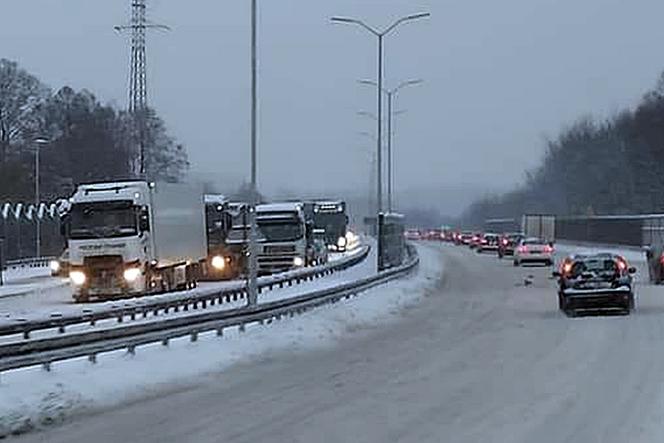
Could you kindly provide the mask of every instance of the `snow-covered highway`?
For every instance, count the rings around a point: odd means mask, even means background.
[[[208,369],[205,376],[186,378],[146,389],[139,397],[103,408],[93,408],[62,425],[18,437],[16,441],[81,442],[87,441],[178,442],[442,442],[586,442],[663,441],[664,425],[664,288],[642,284],[637,288],[639,300],[637,311],[631,316],[565,318],[558,310],[550,268],[513,268],[511,262],[449,245],[428,244],[420,247],[423,263],[419,276],[370,291],[369,297],[385,295],[386,304],[396,287],[415,303],[392,303],[388,311],[366,317],[361,309],[349,310],[348,305],[361,304],[364,296],[348,303],[315,311],[302,318],[265,328],[262,339],[285,332],[279,328],[300,327],[299,335],[311,334],[306,322],[337,312],[336,322],[313,331],[323,337],[327,328],[344,329],[344,334],[330,333],[336,340],[315,340],[316,347],[303,346],[296,332],[288,339],[229,366]],[[534,277],[532,286],[522,284],[528,275]],[[251,340],[251,333],[239,340]]]

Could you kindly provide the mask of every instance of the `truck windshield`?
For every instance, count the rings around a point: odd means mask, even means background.
[[[131,202],[101,202],[73,204],[70,216],[70,238],[75,239],[106,238],[111,238],[137,235],[137,213],[135,208]]]
[[[278,242],[295,241],[301,239],[303,236],[303,228],[302,224],[290,222],[283,222],[271,221],[267,222],[258,220],[258,227],[262,237],[269,242]]]
[[[314,229],[324,229],[327,237],[334,237],[336,242],[337,237],[345,235],[346,227],[346,215],[342,212],[336,213],[316,213],[314,219]]]

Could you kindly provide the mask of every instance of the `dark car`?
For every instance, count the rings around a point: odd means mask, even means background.
[[[497,234],[489,233],[485,233],[481,238],[476,248],[477,253],[482,253],[486,251],[497,251],[499,247],[500,238]]]
[[[502,235],[499,242],[498,251],[498,257],[502,258],[505,256],[513,256],[516,248],[520,242],[524,239],[524,235],[521,233],[507,233]]]
[[[634,309],[633,275],[636,271],[635,267],[630,267],[624,257],[609,253],[601,253],[589,255],[575,255],[567,257],[561,262],[559,270],[552,273],[558,280],[558,289],[559,309],[571,317],[580,312],[589,311],[618,311],[627,315]]]

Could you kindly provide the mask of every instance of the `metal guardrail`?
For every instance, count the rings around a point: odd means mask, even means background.
[[[12,324],[0,325],[0,336],[22,334],[25,340],[29,339],[31,334],[36,331],[48,329],[57,329],[61,333],[65,333],[67,327],[87,323],[93,326],[99,321],[109,319],[117,319],[118,323],[144,318],[151,314],[155,316],[192,310],[202,309],[224,303],[247,298],[246,287],[243,281],[237,281],[235,286],[221,290],[212,289],[208,292],[201,292],[165,300],[151,300],[147,298],[134,299],[140,304],[125,304],[121,306],[113,305],[109,308],[94,312],[90,310],[81,314],[59,315],[41,320],[29,321],[22,319],[18,319]],[[364,246],[360,252],[347,258],[324,265],[310,268],[306,268],[259,278],[258,285],[259,294],[277,287],[281,288],[329,275],[344,270],[361,262],[368,256],[370,246]],[[118,300],[119,305],[123,300]]]
[[[95,363],[99,354],[124,349],[133,355],[138,346],[158,342],[167,346],[170,340],[188,336],[192,342],[197,341],[200,333],[215,331],[220,337],[226,327],[239,327],[242,332],[248,323],[266,323],[303,313],[315,307],[349,298],[373,287],[408,274],[418,266],[419,259],[413,247],[409,245],[408,252],[409,259],[406,264],[350,283],[346,283],[330,288],[318,290],[283,300],[237,309],[202,313],[169,319],[148,324],[135,324],[103,331],[93,331],[11,344],[0,346],[0,372],[30,366],[41,365],[49,371],[52,363],[73,358],[87,357],[90,362]]]
[[[51,260],[53,260],[57,257],[52,257],[37,257],[20,259],[12,260],[7,260],[5,263],[5,269],[27,268],[48,267]]]

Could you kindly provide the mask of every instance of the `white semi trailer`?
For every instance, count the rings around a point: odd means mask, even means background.
[[[71,199],[71,209],[68,222],[68,242],[70,266],[69,274],[75,301],[86,301],[92,298],[113,298],[169,291],[194,287],[201,275],[207,254],[204,199],[201,190],[187,185],[159,183],[155,184],[144,181],[124,181],[122,182],[88,184],[79,186]]]

